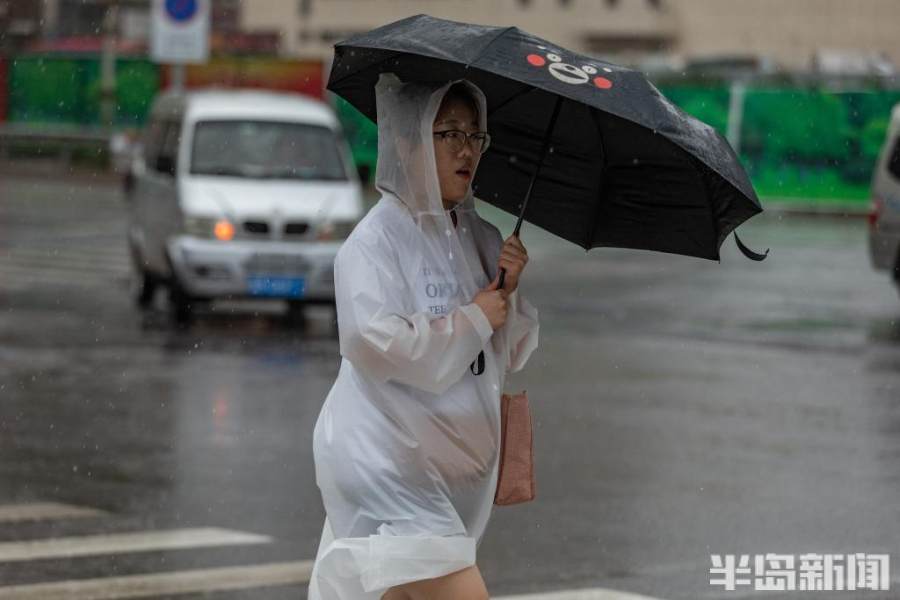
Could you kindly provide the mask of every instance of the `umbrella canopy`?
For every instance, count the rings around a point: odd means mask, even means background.
[[[335,45],[335,54],[327,87],[376,122],[375,85],[381,72],[394,72],[401,80],[441,82],[465,78],[479,86],[487,96],[490,147],[481,158],[472,186],[477,197],[513,214],[525,220],[584,248],[615,247],[652,250],[719,260],[719,248],[727,235],[762,208],[747,175],[730,145],[715,129],[678,109],[640,72],[572,52],[514,27],[485,26],[415,15],[350,38]],[[752,252],[736,239],[743,254],[757,261],[766,256]]]

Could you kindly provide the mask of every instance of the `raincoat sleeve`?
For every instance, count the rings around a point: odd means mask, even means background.
[[[512,293],[507,296],[508,304],[508,312],[507,319],[503,327],[506,329],[508,352],[507,370],[513,373],[522,369],[532,353],[538,347],[539,327],[537,309],[520,294],[518,287]]]
[[[382,381],[392,380],[436,394],[442,393],[461,378],[492,336],[493,328],[481,308],[473,303],[461,305],[444,316],[436,317],[426,312],[408,312],[404,300],[412,294],[400,270],[398,258],[372,244],[347,239],[335,260],[335,289],[341,354],[356,367]]]

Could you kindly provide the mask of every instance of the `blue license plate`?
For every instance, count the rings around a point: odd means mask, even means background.
[[[303,296],[305,285],[305,279],[301,277],[256,276],[255,276],[247,276],[248,294],[255,296],[299,298]]]

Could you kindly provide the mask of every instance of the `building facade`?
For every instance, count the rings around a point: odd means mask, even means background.
[[[282,54],[329,60],[333,44],[351,35],[411,15],[425,13],[442,18],[493,25],[513,25],[585,54],[631,64],[656,58],[688,59],[713,55],[752,55],[769,58],[787,69],[807,69],[817,51],[881,52],[900,66],[900,45],[897,41],[900,24],[900,1],[896,0],[254,0],[241,3],[240,21],[242,30],[278,32]]]

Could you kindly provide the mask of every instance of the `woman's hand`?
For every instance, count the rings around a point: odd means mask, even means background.
[[[498,289],[499,277],[499,273],[488,286],[477,293],[473,302],[479,306],[488,319],[493,329],[496,330],[504,325],[507,315],[507,292],[503,289]]]
[[[502,248],[498,263],[498,266],[506,270],[503,289],[508,293],[512,293],[517,287],[521,273],[528,261],[528,257],[527,252],[524,246],[517,236],[512,235],[506,239]]]

